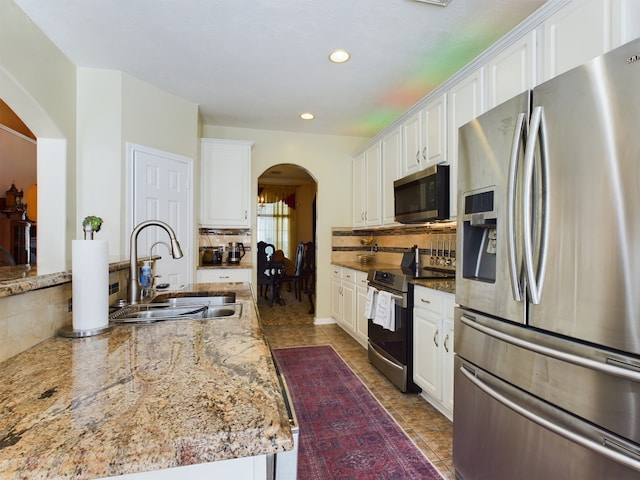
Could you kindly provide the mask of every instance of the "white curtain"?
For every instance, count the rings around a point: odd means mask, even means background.
[[[257,241],[263,241],[274,245],[276,249],[280,249],[284,252],[285,256],[291,259],[295,253],[295,242],[293,238],[295,228],[295,187],[266,186],[259,188],[257,225]]]

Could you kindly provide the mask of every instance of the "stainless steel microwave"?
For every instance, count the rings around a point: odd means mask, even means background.
[[[394,212],[396,221],[404,224],[421,223],[442,220],[448,220],[450,215],[449,202],[450,185],[449,180],[449,165],[436,165],[398,180],[394,181]]]

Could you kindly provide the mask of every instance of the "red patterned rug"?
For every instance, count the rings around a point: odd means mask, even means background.
[[[395,480],[410,479],[441,480],[441,475],[334,350],[331,346],[312,346],[277,349],[273,351],[288,385],[300,428],[298,467],[298,480]]]

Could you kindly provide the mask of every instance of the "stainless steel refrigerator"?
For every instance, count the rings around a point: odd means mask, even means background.
[[[640,478],[640,38],[561,75],[493,109],[459,129],[459,158],[457,247],[460,257],[456,274],[455,359],[453,460],[458,479],[569,479]]]

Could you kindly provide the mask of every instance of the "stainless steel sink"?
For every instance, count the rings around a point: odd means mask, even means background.
[[[109,318],[113,323],[151,323],[160,321],[194,319],[240,318],[242,311],[242,303],[235,303],[235,292],[185,292],[175,293],[159,294],[148,303],[126,306],[112,313]]]
[[[221,292],[209,291],[207,292],[180,292],[176,293],[170,292],[157,295],[152,299],[151,303],[167,303],[174,306],[199,305],[205,304],[211,306],[234,304],[236,300],[236,296],[235,292]]]

